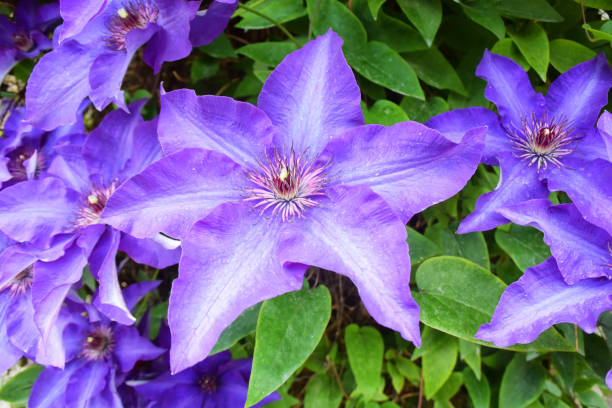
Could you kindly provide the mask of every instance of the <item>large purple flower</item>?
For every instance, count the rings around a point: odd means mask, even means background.
[[[612,175],[612,167],[601,136],[594,127],[601,108],[607,104],[608,91],[612,83],[612,75],[603,53],[594,59],[578,65],[563,74],[552,83],[545,98],[534,91],[524,70],[510,59],[486,51],[475,73],[487,81],[485,96],[497,106],[499,116],[484,108],[468,108],[444,113],[431,119],[426,124],[458,140],[464,131],[475,126],[488,126],[483,164],[500,164],[501,179],[497,189],[484,195],[477,201],[475,211],[463,220],[458,231],[462,233],[479,230],[487,230],[508,222],[496,209],[531,199],[548,197],[549,191],[565,191],[590,223],[605,222],[608,232],[612,232],[612,197],[609,180]],[[602,220],[602,215],[606,215],[607,221]]]
[[[101,286],[93,303],[107,316],[124,324],[131,324],[134,320],[122,297],[117,275],[115,259],[118,249],[127,252],[135,261],[160,268],[176,263],[179,256],[179,249],[170,250],[151,239],[136,239],[103,224],[99,216],[107,200],[121,183],[161,156],[161,150],[155,133],[156,121],[144,122],[139,113],[143,101],[131,105],[132,115],[118,110],[107,115],[100,125],[87,136],[83,146],[64,145],[50,166],[48,172],[52,177],[21,182],[0,191],[0,229],[20,244],[14,246],[16,252],[34,252],[38,257],[33,267],[32,299],[34,307],[34,320],[46,342],[62,303],[72,285],[80,280],[83,268],[89,263],[90,270]],[[17,267],[0,271],[0,285],[14,278],[20,271]],[[41,257],[36,248],[44,248],[45,256]],[[159,241],[164,244],[168,239],[162,237]]]
[[[59,8],[57,2],[38,6],[38,0],[20,0],[15,9],[14,22],[4,15],[0,15],[0,82],[16,63],[25,58],[33,58],[43,51],[51,48],[51,41],[46,37],[52,26],[59,21]]]
[[[121,325],[110,321],[97,313],[96,309],[75,299],[77,302],[69,301],[69,307],[72,312],[71,319],[62,332],[68,362],[64,369],[48,368],[41,372],[34,385],[27,405],[32,408],[63,407],[108,407],[119,408],[123,407],[117,389],[138,361],[155,359],[162,354],[165,350],[154,345],[146,338],[141,336],[136,328]],[[156,286],[159,282],[143,282],[127,288],[125,296],[128,307],[133,308],[140,297]]]
[[[231,360],[231,355],[229,351],[224,351],[208,358],[194,366],[173,376],[168,372],[151,381],[135,386],[136,391],[146,400],[154,402],[147,407],[153,408],[224,407],[243,407],[246,402],[252,359]],[[253,407],[260,407],[270,402],[281,399],[278,394],[273,393]]]
[[[171,366],[176,373],[202,360],[210,351],[222,330],[247,308],[256,303],[300,288],[305,265],[314,265],[346,275],[358,286],[364,304],[379,323],[399,331],[405,338],[420,344],[418,307],[410,295],[409,281],[410,265],[404,224],[416,213],[457,193],[474,172],[483,148],[484,128],[468,131],[460,144],[453,143],[437,132],[415,122],[404,122],[391,127],[363,124],[359,88],[341,50],[342,40],[331,31],[291,54],[271,73],[260,95],[257,107],[220,96],[196,96],[192,90],[178,90],[162,95],[158,132],[166,156],[127,182],[112,197],[102,215],[105,222],[142,239],[160,232],[182,239],[183,253],[170,298],[169,322],[172,333]]]
[[[186,57],[191,52],[190,25],[195,18],[193,37],[197,45],[209,42],[220,33],[232,14],[225,11],[224,6],[235,8],[235,4],[216,0],[209,15],[196,16],[200,2],[181,0],[103,0],[81,1],[62,0],[60,5],[64,24],[59,27],[59,44],[36,65],[29,80],[26,91],[27,120],[43,129],[50,129],[75,122],[76,110],[83,98],[88,96],[99,111],[112,102],[127,111],[121,84],[131,59],[138,48],[147,43],[142,57],[158,73],[164,61],[173,61]]]

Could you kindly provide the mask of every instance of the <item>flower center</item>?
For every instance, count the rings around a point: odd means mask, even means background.
[[[29,266],[21,272],[12,279],[3,289],[8,289],[8,293],[13,296],[22,296],[32,287],[33,277],[32,266]]]
[[[303,214],[308,207],[318,206],[317,197],[325,196],[324,189],[329,184],[325,172],[327,165],[318,163],[307,159],[304,154],[297,156],[292,148],[288,157],[275,150],[272,156],[266,155],[265,160],[258,162],[259,170],[247,172],[246,176],[256,187],[246,189],[246,201],[256,201],[254,208],[260,208],[262,214],[271,208],[272,215],[280,214],[283,221],[291,220],[295,217],[304,218]]]
[[[101,211],[103,211],[108,200],[116,190],[115,184],[111,183],[110,187],[93,187],[90,193],[82,200],[82,204],[77,213],[78,216],[76,222],[76,227],[84,227],[99,223]]]
[[[217,378],[213,375],[209,375],[204,377],[199,380],[199,385],[202,390],[207,393],[212,393],[216,392],[218,384]]]
[[[573,144],[578,141],[568,123],[564,120],[559,121],[545,116],[540,119],[531,118],[531,120],[522,119],[522,130],[509,135],[513,143],[515,149],[518,150],[518,157],[527,161],[529,166],[537,163],[537,170],[546,169],[550,163],[558,167],[563,166],[561,159],[574,151]]]
[[[28,179],[28,172],[33,178],[37,178],[46,165],[44,156],[41,152],[31,148],[22,146],[16,149],[7,155],[10,161],[7,164],[7,168],[14,181],[24,181]],[[33,157],[35,155],[36,155],[34,163],[24,163],[29,159]],[[32,169],[28,170],[31,166],[36,166]]]
[[[159,11],[155,6],[151,4],[150,0],[135,0],[129,2],[119,9],[111,19],[108,27],[110,34],[106,39],[108,46],[112,49],[119,51],[126,49],[126,38],[128,33],[134,29],[145,29],[148,23],[155,23],[157,19]]]
[[[12,40],[16,47],[22,51],[27,52],[31,50],[34,46],[34,42],[30,36],[24,32],[19,32],[12,35]]]
[[[112,329],[107,326],[102,324],[94,328],[87,336],[83,344],[83,348],[82,355],[89,360],[94,360],[105,359],[109,357],[114,348],[115,343],[113,335]]]

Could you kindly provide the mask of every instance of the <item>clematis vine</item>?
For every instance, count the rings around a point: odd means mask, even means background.
[[[48,35],[54,25],[58,23],[60,19],[58,3],[39,5],[37,0],[20,0],[15,8],[13,21],[4,15],[0,15],[0,82],[16,63],[23,59],[36,57],[43,51],[50,49],[52,45]]]
[[[484,108],[476,107],[451,111],[430,119],[426,124],[457,140],[464,131],[475,126],[488,126],[483,163],[501,166],[501,179],[497,188],[479,198],[474,212],[464,219],[458,228],[459,233],[488,230],[509,221],[496,210],[504,206],[514,205],[526,200],[548,197],[549,191],[565,191],[586,219],[593,223],[604,222],[608,232],[612,232],[612,198],[607,180],[612,176],[612,166],[601,135],[594,126],[601,109],[608,101],[608,91],[612,85],[612,73],[603,54],[576,66],[561,75],[551,84],[546,97],[534,91],[524,70],[510,59],[485,51],[483,58],[475,73],[488,82],[484,95],[497,106],[499,116]]]
[[[131,104],[132,115],[118,110],[107,115],[100,125],[87,136],[83,145],[64,145],[48,168],[49,177],[17,183],[0,191],[0,229],[18,243],[10,248],[16,253],[34,253],[39,257],[33,264],[32,297],[35,323],[46,344],[63,302],[72,285],[80,281],[83,268],[89,263],[90,271],[100,284],[94,303],[101,312],[112,319],[124,324],[132,324],[134,320],[121,295],[115,260],[117,251],[125,251],[137,262],[161,268],[178,262],[179,252],[162,238],[158,242],[131,237],[103,224],[99,217],[107,200],[121,183],[162,155],[155,131],[156,122],[144,122],[139,113],[144,102]],[[0,284],[14,278],[23,268],[13,267],[2,270]],[[41,250],[45,256],[38,255]]]
[[[410,266],[405,225],[412,215],[459,192],[474,172],[483,150],[484,128],[467,131],[460,143],[451,142],[438,132],[411,121],[389,126],[365,125],[360,106],[360,90],[341,50],[342,40],[331,31],[287,56],[266,81],[256,106],[219,96],[196,96],[192,90],[179,90],[162,94],[158,131],[165,156],[119,187],[102,212],[102,220],[140,239],[153,236],[159,232],[181,239],[183,251],[179,266],[179,278],[174,281],[170,298],[169,323],[172,334],[171,371],[179,372],[201,361],[211,350],[221,332],[245,309],[261,301],[301,288],[304,269],[312,265],[344,274],[356,284],[366,308],[379,323],[400,332],[403,337],[420,345],[418,305],[412,299],[409,286]]]
[[[228,350],[209,357],[192,367],[176,375],[172,375],[168,372],[150,381],[134,386],[137,392],[147,401],[152,401],[148,406],[152,408],[205,407],[243,407],[246,402],[248,387],[248,380],[250,376],[252,359],[231,360],[231,355]],[[258,402],[254,407],[259,407],[280,399],[280,395],[274,393]]]
[[[58,29],[58,41],[53,50],[42,58],[32,72],[26,90],[27,122],[46,130],[73,123],[76,119],[77,108],[85,97],[89,97],[96,108],[100,111],[112,102],[127,111],[121,86],[124,75],[135,52],[146,43],[142,59],[158,73],[164,61],[173,61],[186,57],[191,51],[190,24],[196,17],[200,2],[181,0],[100,0],[79,2],[62,0],[59,6],[64,23]],[[216,0],[211,7],[213,11],[197,17],[197,29],[193,32],[194,40],[199,45],[212,41],[223,30],[232,13],[214,11],[226,6],[235,8],[236,1]],[[208,29],[201,27],[208,24]]]
[[[501,347],[505,347],[518,343],[531,343],[543,331],[557,323],[575,323],[588,333],[595,331],[598,318],[601,313],[612,309],[612,236],[603,229],[588,223],[573,204],[552,205],[547,200],[539,199],[525,202],[515,206],[504,207],[500,211],[503,216],[518,224],[532,226],[544,232],[544,240],[551,248],[552,257],[538,265],[527,269],[522,277],[507,288],[501,298],[490,323],[481,326],[475,337],[492,342]],[[607,377],[608,386],[612,386],[612,370]]]

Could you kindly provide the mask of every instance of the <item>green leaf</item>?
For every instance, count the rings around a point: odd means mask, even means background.
[[[591,390],[588,391],[577,393],[578,398],[580,402],[589,407],[596,408],[609,408],[609,406],[603,398],[595,392]]]
[[[291,292],[264,302],[261,308],[257,325],[255,348],[253,358],[252,374],[250,378],[246,406],[250,406],[255,404],[282,385],[296,369],[300,367],[315,348],[323,334],[331,315],[331,297],[328,290],[325,286],[319,286],[315,289]]]
[[[218,340],[210,354],[214,354],[228,349],[238,341],[256,330],[259,313],[261,308],[261,304],[256,305],[247,309],[241,313],[235,321],[222,332]]]
[[[434,401],[445,402],[451,399],[459,390],[464,381],[463,378],[463,374],[460,372],[453,372],[449,378],[439,390],[433,397]]]
[[[563,73],[579,63],[586,61],[595,57],[596,53],[592,50],[579,43],[565,39],[556,39],[550,42],[550,57],[551,63],[559,72]]]
[[[406,114],[399,106],[392,102],[387,100],[378,100],[373,104],[371,108],[364,112],[365,120],[365,124],[379,124],[387,126],[390,126],[396,123],[410,120]]]
[[[510,58],[518,64],[525,70],[529,70],[530,66],[529,64],[522,55],[517,47],[512,41],[511,39],[507,38],[499,41],[492,47],[491,52],[500,55]]]
[[[408,236],[407,240],[409,244],[411,261],[412,265],[416,265],[422,262],[426,259],[442,254],[442,249],[433,241],[411,228],[407,226]]]
[[[398,0],[398,4],[408,19],[417,29],[421,34],[427,45],[431,47],[436,34],[442,20],[442,9],[440,0]]]
[[[198,59],[193,61],[191,65],[190,72],[190,77],[192,82],[196,82],[203,79],[209,78],[213,76],[218,72],[219,68],[219,61],[215,59],[214,60],[206,59]]]
[[[583,28],[589,31],[595,39],[600,40],[609,41],[612,45],[612,22],[608,21],[601,26],[599,30],[593,28],[588,24],[583,24]]]
[[[31,391],[33,384],[44,367],[36,365],[34,365],[25,369],[7,381],[0,389],[0,400],[16,404],[25,404],[27,401]]]
[[[548,38],[546,32],[541,26],[536,23],[526,23],[519,31],[512,28],[508,28],[508,33],[527,61],[534,69],[544,83],[546,81],[546,74],[550,58],[550,54]]]
[[[380,11],[376,22],[364,21],[368,34],[370,40],[382,42],[386,44],[391,48],[398,52],[406,52],[422,50],[428,48],[421,36],[414,28],[402,21],[388,15],[382,11]]]
[[[550,257],[550,249],[543,241],[543,233],[531,227],[521,226],[512,224],[509,232],[498,229],[495,232],[495,241],[512,259],[519,269],[524,272],[528,268],[539,264]]]
[[[428,50],[418,51],[405,54],[405,58],[415,71],[418,77],[426,83],[439,89],[446,89],[454,91],[462,95],[467,95],[467,92],[455,70],[442,54],[435,46]]]
[[[368,43],[357,52],[347,52],[346,56],[349,63],[356,71],[371,81],[398,93],[415,97],[422,100],[424,99],[423,91],[420,86],[416,75],[412,67],[401,57],[384,43],[372,41]]]
[[[311,379],[306,387],[304,399],[304,408],[338,408],[342,400],[342,394],[337,382],[328,375],[324,374],[316,374]]]
[[[201,47],[199,49],[209,55],[215,58],[234,58],[237,56],[228,37],[224,34],[221,34],[211,43]]]
[[[328,31],[331,28],[343,39],[344,43],[343,49],[346,51],[351,50],[359,51],[367,41],[367,35],[365,29],[359,19],[343,4],[336,0],[307,0],[307,7],[311,22],[314,34],[321,35]]]
[[[487,270],[465,259],[453,257],[444,256],[429,259],[422,263],[416,272],[416,282],[420,291],[412,294],[421,308],[421,321],[426,325],[466,340],[496,348],[492,343],[482,341],[473,338],[480,325],[489,322],[500,297],[506,286],[501,280]],[[506,348],[517,351],[574,351],[574,347],[569,343],[553,329],[549,329],[541,334],[535,342],[526,345],[520,344]]]
[[[477,379],[481,379],[481,346],[477,344],[461,339],[459,341],[459,347],[461,359],[470,367]]]
[[[386,0],[367,0],[369,9],[374,19],[377,19],[378,13],[381,7]]]
[[[491,392],[489,384],[486,376],[481,376],[480,381],[468,367],[463,370],[463,378],[465,386],[475,408],[487,408],[490,406]]]
[[[361,394],[367,399],[372,399],[376,394],[379,389],[382,368],[384,347],[382,336],[377,330],[372,327],[367,326],[361,328],[355,324],[351,324],[345,328],[345,342],[349,363],[357,384],[357,388],[354,393]]]
[[[25,83],[27,83],[35,64],[33,60],[29,58],[26,58],[17,63],[12,69],[12,74],[18,79]],[[0,77],[0,82],[2,79]]]
[[[598,9],[608,10],[612,9],[612,0],[583,0],[583,3],[585,7],[597,8]],[[580,0],[574,0],[574,2],[579,3],[582,1]]]
[[[418,385],[420,382],[421,371],[418,365],[417,365],[408,359],[404,357],[399,356],[394,359],[396,367],[401,375],[414,385]]]
[[[456,363],[458,352],[458,346],[457,339],[444,333],[436,331],[431,329],[423,330],[422,347],[422,365],[424,384],[424,391],[427,399],[431,399],[451,376]]]
[[[258,62],[271,67],[276,67],[284,58],[288,54],[297,49],[296,45],[291,42],[261,42],[252,44],[246,45],[236,50],[237,53],[244,55]]]
[[[446,101],[442,98],[438,96],[434,96],[426,101],[421,100],[411,97],[404,97],[401,102],[400,105],[408,115],[410,119],[419,122],[424,123],[432,117],[449,110],[449,107]]]
[[[396,366],[395,366],[393,362],[388,361],[386,364],[386,370],[389,375],[391,379],[392,385],[396,393],[400,393],[403,388],[405,379],[400,373]]]
[[[500,15],[499,11],[489,2],[485,0],[476,0],[478,1],[467,4],[461,3],[464,12],[471,20],[487,29],[495,35],[500,40],[504,38],[505,34],[505,28],[503,20]]]
[[[547,374],[539,361],[534,361],[526,362],[524,354],[516,354],[506,369],[502,378],[499,394],[499,408],[521,408],[526,407],[537,399],[543,391]]]
[[[297,19],[307,14],[301,0],[252,0],[244,4],[248,7],[271,18],[279,23],[283,23]],[[260,16],[243,9],[238,9],[234,16],[242,16],[242,20],[235,26],[242,29],[259,29],[272,27],[275,25],[268,20]]]
[[[563,21],[563,17],[545,0],[503,0],[494,2],[498,11],[503,15],[513,17],[517,17],[532,20],[537,20],[545,22],[559,22]]]
[[[425,235],[438,244],[439,247],[443,249],[445,255],[456,256],[467,259],[486,269],[490,268],[488,249],[482,232],[473,232],[466,234],[455,234],[456,226],[454,222],[449,228],[441,226],[440,224],[436,224],[428,228]]]

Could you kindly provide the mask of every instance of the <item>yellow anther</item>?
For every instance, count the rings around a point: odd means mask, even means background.
[[[89,343],[92,343],[94,340],[94,338],[90,336],[88,336],[86,340],[88,344]]]
[[[94,194],[91,194],[87,196],[87,198],[88,202],[93,205],[98,203],[99,201],[98,197]]]
[[[124,19],[128,17],[129,14],[125,8],[120,8],[117,12],[120,18]]]
[[[279,177],[281,181],[285,181],[285,180],[289,175],[289,174],[288,170],[284,167],[283,167],[280,172]]]

